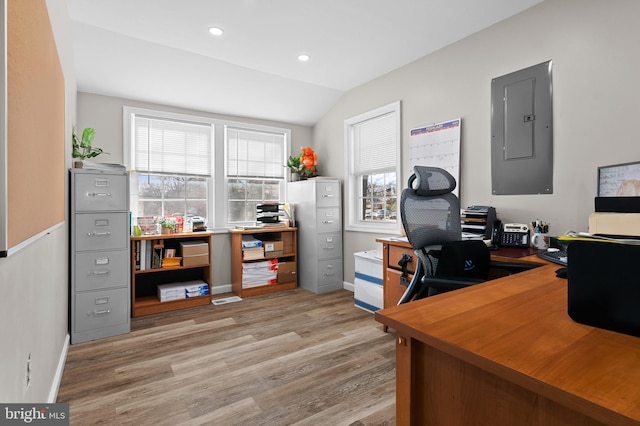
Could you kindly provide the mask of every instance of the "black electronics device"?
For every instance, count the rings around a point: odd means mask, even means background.
[[[640,213],[640,196],[624,197],[620,196],[618,197],[595,197],[595,212],[632,213]]]
[[[498,246],[515,247],[528,248],[530,245],[530,235],[528,226],[526,224],[508,223],[504,224],[498,220],[494,222],[492,240],[493,244]]]
[[[640,245],[603,242],[579,241],[570,241],[567,250],[571,260],[568,264],[568,314],[574,321],[584,324],[640,337],[640,276],[637,271],[637,260],[640,256]]]

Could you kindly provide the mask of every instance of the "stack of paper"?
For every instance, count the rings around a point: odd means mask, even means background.
[[[262,247],[262,241],[255,238],[254,236],[250,235],[243,235],[242,238],[242,248],[245,249],[255,248]]]
[[[277,259],[272,259],[267,261],[247,263],[242,264],[243,271],[242,276],[242,287],[247,288],[273,284],[277,284],[277,267],[278,263]]]

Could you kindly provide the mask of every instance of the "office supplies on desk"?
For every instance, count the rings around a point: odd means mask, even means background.
[[[568,315],[576,322],[640,337],[640,278],[638,274],[635,260],[640,256],[640,245],[599,241],[583,241],[579,240],[570,242],[567,250],[571,258],[568,268]]]
[[[494,243],[499,246],[520,247],[529,247],[530,243],[530,236],[528,226],[525,224],[510,223],[504,224],[500,221],[495,222],[492,239]]]
[[[549,249],[546,251],[536,253],[537,256],[545,260],[547,260],[560,265],[567,266],[568,261],[568,255],[566,249],[561,249],[555,248],[557,249]]]

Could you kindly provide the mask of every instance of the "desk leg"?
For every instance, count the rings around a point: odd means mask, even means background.
[[[411,381],[411,339],[397,334],[396,341],[396,424],[399,426],[411,424],[411,411],[412,405],[411,396],[411,390],[412,386]]]

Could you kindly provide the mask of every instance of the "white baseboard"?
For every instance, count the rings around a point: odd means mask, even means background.
[[[70,343],[70,335],[67,333],[65,341],[59,359],[58,365],[54,377],[50,391],[48,399],[48,403],[54,403],[57,401],[57,397],[63,374],[67,355]]]
[[[355,291],[355,287],[354,284],[347,282],[343,282],[343,289],[353,292]]]
[[[219,294],[228,293],[232,292],[232,288],[231,284],[226,284],[228,285],[220,285],[212,286],[211,290],[212,294]]]

